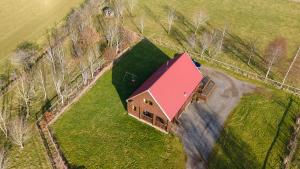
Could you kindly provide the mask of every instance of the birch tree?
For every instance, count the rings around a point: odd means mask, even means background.
[[[20,117],[16,117],[12,122],[11,120],[9,131],[10,136],[11,140],[11,142],[18,146],[22,149],[24,148],[24,143],[28,137],[28,127],[24,118]]]
[[[276,64],[280,58],[284,56],[286,53],[286,47],[287,43],[285,39],[283,38],[276,38],[276,39],[269,43],[269,44],[266,49],[266,57],[268,65],[268,69],[265,78],[266,79],[268,78],[272,68],[274,64]]]
[[[195,50],[197,43],[196,35],[193,34],[187,38],[187,41],[191,48]]]
[[[200,26],[204,24],[208,21],[209,18],[207,14],[201,11],[198,11],[195,15],[193,19],[195,27],[195,31],[194,34],[197,34],[197,32]]]
[[[77,47],[78,48],[80,48],[81,53],[82,57],[78,59],[81,59],[80,64],[83,64],[84,60],[84,56],[86,55],[88,59],[87,58],[90,70],[91,76],[93,79],[93,63],[95,59],[97,56],[97,44],[100,40],[100,36],[96,30],[95,31],[94,27],[90,27],[86,26],[82,32],[80,34],[79,43]],[[85,70],[81,70],[83,71]],[[81,72],[83,73],[85,72]]]
[[[48,99],[47,98],[47,94],[46,81],[46,73],[44,72],[44,68],[42,64],[41,63],[38,67],[37,74],[38,83],[40,84],[40,88],[41,88],[44,94],[44,100]]]
[[[0,169],[6,169],[7,167],[7,154],[4,148],[0,148]]]
[[[63,91],[65,87],[66,89],[65,80],[66,70],[66,66],[64,58],[64,54],[63,45],[61,41],[61,40],[54,30],[54,31],[50,32],[48,36],[49,48],[47,49],[47,53],[46,57],[49,64],[50,64],[51,70],[51,75],[54,86],[57,94],[60,99],[62,105],[63,103],[64,105],[64,99],[65,97]]]
[[[140,19],[140,26],[141,34],[144,34],[144,16],[141,16]]]
[[[18,66],[18,70],[17,68],[16,73],[18,75],[17,92],[17,93],[19,97],[23,103],[26,109],[26,117],[27,119],[30,115],[30,103],[32,100],[34,96],[35,91],[34,86],[34,78],[35,60],[37,59],[38,51],[38,46],[35,44],[28,42],[24,42],[19,45],[12,58],[12,63]]]
[[[114,8],[116,12],[117,18],[119,21],[121,17],[122,18],[124,14],[125,9],[125,5],[124,0],[115,0],[114,3]]]
[[[212,43],[214,38],[213,39],[213,34],[209,32],[204,32],[201,38],[201,42],[200,40],[202,49],[201,52],[201,57],[203,60],[203,54],[208,50]]]
[[[176,15],[175,10],[173,9],[169,9],[168,14],[168,19],[167,17],[168,25],[168,34],[171,32],[172,26],[174,22]]]
[[[248,43],[248,47],[250,51],[250,52],[247,63],[250,67],[251,61],[251,60],[255,54],[257,44],[257,40],[256,39],[254,40],[250,40]]]
[[[135,7],[137,4],[137,0],[128,0],[128,4],[131,16],[133,13],[133,11]]]
[[[286,80],[292,68],[298,57],[300,53],[300,47],[299,47],[297,52],[295,56],[294,57],[294,58],[287,71],[281,84],[280,88],[282,88],[285,83]]]
[[[0,111],[0,128],[3,133],[4,134],[7,139],[8,137],[8,119],[9,119],[7,107],[6,105],[3,105]]]

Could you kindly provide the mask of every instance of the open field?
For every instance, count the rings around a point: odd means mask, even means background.
[[[127,115],[124,105],[125,98],[127,98],[135,88],[139,86],[150,74],[169,58],[157,48],[147,41],[143,41],[138,44],[130,51],[116,64],[112,70],[104,74],[98,81],[95,86],[57,120],[53,126],[54,132],[67,158],[71,164],[77,167],[96,168],[165,168],[165,167],[177,169],[185,167],[185,158],[182,146],[178,139],[174,136],[164,134],[151,127],[140,122]],[[138,78],[136,84],[130,83],[130,79],[122,79],[126,71],[136,74]]]
[[[226,124],[223,132],[216,145],[214,152],[211,157],[209,163],[210,168],[217,168],[219,169],[226,168],[281,168],[282,160],[284,154],[287,142],[289,138],[295,115],[300,111],[300,100],[290,95],[274,90],[262,89],[254,93],[244,97],[237,108],[233,111]]]
[[[262,68],[264,60],[263,57],[265,48],[268,43],[277,37],[285,37],[288,42],[288,56],[273,68],[275,74],[273,78],[281,80],[283,75],[296,52],[300,43],[300,37],[295,35],[299,34],[300,26],[300,22],[298,18],[300,17],[300,3],[289,1],[283,1],[267,0],[263,1],[257,0],[250,1],[242,0],[230,0],[226,1],[218,0],[214,1],[196,0],[183,1],[173,0],[168,1],[152,0],[140,0],[138,9],[137,7],[133,17],[129,17],[126,23],[130,28],[139,31],[140,27],[140,18],[144,18],[145,25],[144,34],[165,44],[179,47],[185,50],[188,48],[187,40],[194,32],[193,17],[198,10],[206,12],[209,16],[208,25],[200,29],[198,39],[200,39],[202,30],[211,30],[214,28],[222,29],[226,24],[228,35],[225,41],[224,54],[218,56],[219,59],[240,67],[247,70],[257,72],[264,75],[266,70]],[[257,40],[257,55],[253,58],[254,64],[248,67],[247,62],[249,51],[247,44],[250,40]],[[168,35],[166,31],[168,27],[167,17],[169,8],[175,8],[177,16],[171,33]],[[300,80],[290,77],[287,82],[300,87]],[[293,70],[299,73],[300,70]],[[195,50],[200,51],[199,47]]]
[[[0,3],[0,67],[0,71],[3,71],[2,67],[7,60],[11,51],[13,51],[19,43],[26,40],[42,42],[43,36],[46,32],[47,29],[53,27],[57,23],[61,21],[71,10],[71,8],[78,7],[85,0],[60,1],[62,0],[32,0],[28,1],[24,0],[1,0]]]

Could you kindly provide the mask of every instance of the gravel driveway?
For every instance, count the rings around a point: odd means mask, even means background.
[[[198,169],[203,168],[203,164],[204,164],[202,159],[207,160],[213,148],[214,144],[222,131],[223,125],[231,111],[236,107],[239,101],[243,95],[250,92],[254,90],[255,86],[238,80],[221,72],[211,68],[204,67],[200,70],[207,75],[216,83],[216,87],[206,103],[194,103],[190,104],[182,114],[179,119],[180,124],[179,124],[177,132],[182,139],[186,153],[188,158],[186,166],[187,169]]]

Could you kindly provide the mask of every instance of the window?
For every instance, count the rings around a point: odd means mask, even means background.
[[[132,106],[132,110],[135,111],[137,110],[136,106]]]
[[[142,101],[145,101],[143,102],[152,106],[153,104],[153,102],[149,100],[145,99]]]
[[[165,124],[164,118],[163,120],[162,118],[157,116],[156,119],[156,121],[161,122],[159,123]]]
[[[147,111],[145,111],[144,110],[143,115],[148,117],[153,118],[153,114]]]

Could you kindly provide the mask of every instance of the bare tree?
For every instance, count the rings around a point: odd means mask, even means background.
[[[86,78],[87,72],[86,67],[84,63],[85,61],[85,56],[87,55],[88,64],[90,65],[91,76],[93,77],[93,67],[92,69],[94,59],[97,57],[97,51],[95,50],[96,46],[100,39],[100,37],[97,31],[92,27],[86,26],[80,34],[79,40],[80,41],[76,42],[75,46],[77,49],[76,54],[75,52],[74,58],[79,62],[83,79],[84,79],[84,84],[88,83],[87,82],[87,76]],[[78,54],[78,49],[81,52],[79,53]]]
[[[201,38],[201,45],[202,49],[201,53],[201,57],[203,60],[203,54],[208,50],[212,43],[214,39],[213,33],[208,32],[204,32]]]
[[[201,11],[198,11],[195,15],[193,19],[195,26],[195,32],[193,33],[197,34],[197,32],[200,26],[204,24],[209,18],[207,14]]]
[[[123,17],[125,9],[125,5],[124,0],[115,0],[114,2],[114,6],[118,20]]]
[[[175,19],[176,15],[175,10],[173,9],[169,9],[168,14],[168,35],[171,31],[171,29]]]
[[[282,38],[277,38],[270,42],[266,49],[266,57],[268,64],[268,69],[266,74],[265,79],[267,79],[271,71],[272,67],[280,58],[285,56],[286,55],[286,51],[287,45],[286,39]]]
[[[62,104],[64,104],[64,100],[63,87],[65,87],[65,80],[66,68],[64,58],[64,54],[63,45],[60,39],[54,30],[48,36],[49,48],[47,49],[47,53],[46,57],[51,66],[51,70],[52,80],[54,84],[55,89],[59,98],[60,98]]]
[[[30,104],[34,96],[34,94],[31,89],[31,85],[29,80],[30,79],[25,76],[19,76],[19,77],[16,89],[17,92],[16,93],[22,102],[21,101],[21,105],[25,107],[25,115],[27,119],[30,115]]]
[[[292,62],[289,67],[287,72],[286,73],[282,82],[280,88],[282,88],[289,74],[289,73],[291,70],[298,57],[300,53],[300,47],[299,47],[297,52]]]
[[[251,62],[251,60],[255,54],[257,43],[257,39],[253,40],[250,40],[248,43],[248,47],[250,51],[250,54],[249,55],[247,64],[250,66]]]
[[[3,105],[0,111],[0,128],[2,132],[3,132],[6,138],[8,137],[8,113],[7,106],[5,105]],[[1,169],[1,166],[0,168]]]
[[[21,43],[15,52],[12,58],[12,63],[18,66],[19,69],[16,70],[16,74],[18,75],[17,92],[18,95],[21,100],[25,106],[26,110],[26,117],[28,118],[30,114],[30,103],[33,97],[35,92],[34,85],[34,70],[35,66],[34,66],[36,58],[37,58],[37,52],[38,48],[35,44],[27,42],[23,42],[25,43]]]
[[[197,39],[195,34],[193,34],[187,38],[187,40],[188,44],[192,47],[191,48],[195,50],[197,43]]]
[[[22,149],[24,148],[24,142],[26,141],[28,132],[28,127],[24,118],[20,117],[16,117],[12,122],[11,120],[9,131],[10,136],[12,143],[16,144],[17,145]]]
[[[133,13],[133,11],[135,7],[137,4],[137,0],[128,0],[128,4],[131,16]]]
[[[44,94],[44,100],[48,99],[47,98],[47,94],[46,81],[46,73],[44,71],[43,66],[44,65],[40,64],[38,70],[37,69],[38,83],[39,83],[42,90]]]
[[[0,169],[6,169],[7,167],[7,154],[4,148],[0,148]]]
[[[113,24],[109,24],[106,30],[106,34],[105,34],[108,44],[109,47],[113,47],[113,46],[116,42],[118,38],[119,34],[119,28],[117,23]]]
[[[140,19],[140,29],[142,34],[144,34],[144,16],[141,16]]]

